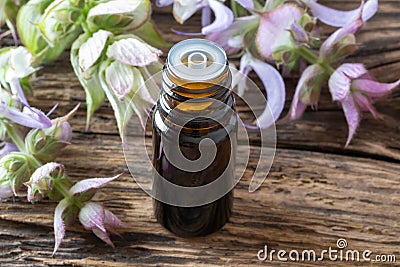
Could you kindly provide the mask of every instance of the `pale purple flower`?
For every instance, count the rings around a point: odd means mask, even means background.
[[[4,102],[0,102],[0,117],[8,119],[18,124],[28,127],[32,128],[41,129],[47,128],[51,126],[51,122],[49,118],[41,111],[37,109],[30,107],[24,107],[22,111],[16,108],[11,107],[7,106]]]
[[[107,56],[115,61],[103,63],[100,69],[100,80],[102,87],[114,109],[117,120],[118,127],[122,136],[126,120],[134,111],[138,116],[143,127],[145,126],[149,113],[155,102],[154,96],[152,97],[150,93],[152,89],[151,83],[155,79],[152,77],[147,77],[149,83],[145,82],[144,76],[149,73],[149,69],[154,68],[159,69],[159,57],[162,52],[150,46],[132,35],[123,39],[118,40],[108,47],[107,52]]]
[[[260,14],[260,23],[258,31],[256,37],[256,44],[258,49],[262,55],[266,58],[272,59],[272,54],[279,49],[286,46],[290,47],[293,42],[290,31],[292,25],[298,22],[302,16],[304,12],[303,10],[296,6],[288,4],[284,4],[274,9]]]
[[[290,27],[290,31],[292,36],[295,40],[297,42],[301,44],[303,43],[306,44],[309,42],[309,38],[308,34],[304,28],[300,26],[297,22],[294,22]]]
[[[118,234],[114,227],[123,227],[124,223],[115,215],[111,212],[104,208],[100,205],[93,202],[89,202],[79,211],[79,219],[82,225],[88,230],[92,230],[94,234],[110,246],[115,247],[109,237],[108,232],[115,234]]]
[[[109,178],[98,178],[86,179],[78,182],[70,188],[69,192],[72,198],[78,198],[85,193],[89,193],[90,197],[91,197],[95,194],[96,190],[104,186],[108,183],[114,180],[121,175],[119,175]],[[54,255],[61,243],[65,235],[65,224],[63,216],[64,211],[71,207],[73,204],[70,203],[70,199],[65,198],[57,205],[54,216],[54,225],[55,245],[54,249],[53,254]],[[103,210],[99,215],[104,214],[103,218],[103,226],[106,230],[113,231],[113,227],[119,225],[120,220],[114,216],[111,212],[106,212],[103,208]],[[82,216],[85,223],[86,224],[82,223],[85,227],[89,226],[88,221],[90,216],[94,216],[94,213],[88,212],[89,208],[86,208]],[[108,237],[107,233],[101,233],[96,230],[94,233],[106,242]],[[68,220],[72,218],[64,218]],[[93,207],[91,204],[89,207]]]
[[[379,117],[378,113],[375,109],[372,104],[374,100],[385,96],[391,93],[392,90],[400,84],[400,80],[392,83],[380,83],[374,80],[369,74],[365,67],[361,64],[353,64],[347,63],[340,66],[331,76],[329,80],[329,89],[333,100],[341,103],[349,128],[348,138],[346,144],[348,146],[358,126],[361,119],[361,111],[370,111],[375,118]]]
[[[259,22],[259,18],[256,14],[251,16],[248,16],[236,18],[232,24],[226,29],[220,32],[216,32],[211,34],[207,36],[207,39],[212,41],[220,45],[225,50],[228,55],[231,55],[237,53],[244,48],[244,38],[247,33],[254,29],[258,27]]]
[[[378,9],[378,0],[369,0],[364,4],[364,0],[362,2],[361,6],[354,10],[346,11],[336,10],[325,6],[321,4],[317,3],[317,0],[301,0],[311,10],[312,14],[324,23],[336,27],[342,27],[350,23],[356,19],[361,12],[363,22],[368,20],[374,16]]]
[[[104,186],[108,183],[116,179],[121,176],[121,174],[110,178],[96,178],[86,179],[78,182],[73,186],[70,188],[69,192],[73,195],[82,193],[92,189],[98,189]]]
[[[124,97],[132,91],[135,84],[135,79],[137,79],[140,74],[138,70],[128,65],[122,63],[118,61],[114,61],[106,68],[105,75],[106,81],[116,94],[119,100],[122,101]]]
[[[31,65],[33,58],[32,54],[24,47],[21,46],[10,50],[9,60],[9,64],[6,72],[5,79],[6,81],[10,83],[13,79],[20,79],[28,76],[36,71]]]
[[[18,147],[13,143],[11,142],[6,142],[2,141],[1,143],[0,141],[0,157],[4,156],[5,155],[11,153],[9,152],[14,152],[19,151]]]
[[[252,70],[255,71],[263,83],[265,88],[268,100],[268,105],[260,116],[258,116],[256,123],[257,127],[246,125],[249,128],[267,128],[275,122],[279,117],[284,107],[285,99],[285,85],[283,79],[278,70],[265,62],[255,58],[248,52],[241,57],[240,70],[233,78],[233,86],[237,86],[237,89],[239,96],[244,95],[246,80],[248,75]]]
[[[91,68],[100,57],[106,45],[106,43],[109,37],[112,36],[112,33],[104,30],[99,30],[98,32],[94,33],[92,37],[88,39],[85,43],[83,43],[79,49],[79,65],[83,73],[84,72]]]
[[[107,48],[107,56],[120,62],[127,65],[134,66],[145,66],[158,61],[159,57],[163,52],[149,45],[136,37],[132,36],[131,38],[122,39],[115,42]]]
[[[325,78],[324,70],[320,66],[315,64],[316,65],[311,65],[306,68],[298,82],[289,112],[286,118],[282,119],[283,121],[290,120],[294,120],[299,118],[304,112],[307,106],[310,105],[316,107],[318,103],[322,82],[326,79]]]
[[[8,119],[16,123],[27,127],[39,129],[43,129],[47,128],[51,126],[51,122],[49,118],[41,111],[35,108],[29,106],[23,93],[23,91],[18,80],[12,79],[10,84],[12,92],[17,92],[17,96],[22,105],[24,105],[22,111],[18,108],[10,105],[4,100],[0,98],[0,117]]]
[[[203,10],[205,12],[204,16],[202,20],[203,23],[202,34],[206,35],[215,32],[219,32],[225,30],[233,21],[234,17],[232,12],[224,3],[217,0],[159,0],[156,2],[158,6],[167,6],[173,4],[173,14],[175,18],[179,23],[183,23],[199,10]],[[214,14],[215,20],[210,24],[209,14],[210,8]],[[245,3],[250,2],[249,0],[242,0],[238,3]]]
[[[354,34],[363,26],[363,22],[360,17],[356,19],[342,28],[339,29],[329,36],[321,46],[320,49],[320,57],[324,60],[331,62],[335,62],[342,57],[351,54],[354,50],[358,48],[355,38]]]
[[[72,129],[70,124],[69,121],[78,109],[80,106],[80,104],[77,104],[74,109],[73,109],[66,115],[62,117],[56,118],[51,120],[52,125],[53,126],[49,128],[44,130],[45,134],[54,138],[58,141],[66,143],[70,142],[72,138]]]
[[[51,162],[42,166],[35,170],[35,171],[30,178],[29,182],[24,183],[28,188],[28,192],[27,197],[28,201],[32,202],[38,201],[42,197],[48,192],[50,192],[53,188],[53,184],[52,179],[48,176],[53,173],[58,169],[59,174],[63,172],[64,166],[58,163]]]
[[[70,200],[66,198],[65,198],[60,201],[55,210],[54,217],[54,221],[53,221],[55,240],[55,246],[52,255],[54,256],[55,253],[58,249],[65,235],[65,223],[63,218],[63,214],[66,209],[70,206],[69,202]]]

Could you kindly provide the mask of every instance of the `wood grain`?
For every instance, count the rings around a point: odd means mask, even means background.
[[[123,172],[123,176],[99,192],[95,198],[123,219],[128,225],[120,237],[113,237],[116,249],[109,248],[77,224],[70,228],[63,243],[55,257],[51,257],[54,241],[52,226],[52,219],[55,203],[44,201],[31,206],[23,196],[0,202],[0,266],[210,266],[215,265],[246,266],[253,265],[276,266],[288,266],[288,262],[259,262],[256,253],[266,245],[274,250],[311,249],[318,251],[335,246],[338,238],[347,238],[349,249],[370,250],[375,254],[395,254],[400,262],[400,234],[399,230],[400,210],[400,139],[399,133],[400,93],[397,89],[391,96],[377,103],[377,108],[384,116],[385,120],[374,120],[369,114],[365,115],[357,134],[349,148],[343,149],[347,134],[347,126],[339,106],[331,101],[327,88],[323,90],[318,112],[308,110],[300,120],[277,126],[278,147],[274,163],[268,178],[259,190],[251,194],[247,191],[249,180],[257,163],[256,157],[252,157],[244,178],[235,189],[234,212],[230,222],[220,231],[207,237],[187,239],[179,238],[169,233],[156,223],[152,213],[152,200],[139,187],[130,176],[126,167],[112,110],[107,103],[95,113],[89,133],[84,131],[85,117],[84,93],[73,73],[68,60],[68,53],[64,53],[60,59],[45,66],[33,80],[34,94],[30,99],[31,104],[47,111],[57,102],[60,106],[55,115],[63,115],[79,102],[83,104],[72,121],[74,131],[72,144],[58,160],[65,165],[71,178],[75,180],[92,177],[107,177]],[[364,47],[348,61],[364,63],[380,81],[389,82],[399,78],[400,62],[400,3],[396,0],[381,0],[379,13],[368,23],[358,36]],[[167,40],[173,43],[183,38],[170,32],[170,27],[185,31],[199,31],[200,19],[197,15],[185,25],[178,25],[173,19],[168,8],[156,9],[153,16]],[[322,262],[290,263],[290,266],[341,266],[370,265],[365,263],[333,262],[326,260]],[[329,6],[345,9],[357,7],[357,1],[331,0]],[[288,90],[286,110],[289,106],[294,90],[296,79],[286,79]],[[244,107],[238,107],[243,117],[249,117],[249,111]],[[257,145],[258,135],[251,135],[252,142]],[[140,140],[141,131],[138,126],[136,139]],[[334,30],[326,27],[326,34]],[[252,151],[257,154],[256,145]]]

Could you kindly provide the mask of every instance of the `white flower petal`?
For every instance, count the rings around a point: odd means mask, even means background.
[[[54,217],[54,225],[55,245],[54,250],[52,254],[53,256],[59,247],[64,237],[65,233],[65,224],[63,218],[63,214],[65,210],[69,205],[68,203],[68,199],[64,199],[60,201],[55,210]]]
[[[133,88],[134,82],[134,74],[133,69],[131,66],[118,62],[120,61],[116,61],[111,63],[109,67],[106,69],[105,74],[106,80],[109,85],[114,91],[117,95],[120,100],[124,97],[129,93],[130,93]]]
[[[202,7],[201,5],[203,1],[191,0],[176,0],[175,2],[174,0],[173,11],[173,15],[176,20],[177,21],[182,24],[183,23],[193,15],[196,11]]]
[[[334,101],[341,101],[348,97],[350,93],[351,81],[367,73],[367,71],[362,64],[353,64],[347,63],[342,65],[333,73],[329,79],[329,89],[331,94]]]
[[[109,2],[101,3],[99,4],[90,9],[89,13],[88,14],[88,18],[96,16],[107,15],[120,14],[134,12],[138,7],[141,3],[142,0],[114,0]]]
[[[31,65],[33,58],[32,54],[24,47],[17,47],[19,48],[12,49],[10,53],[9,66],[9,68],[6,74],[6,80],[7,82],[11,82],[11,80],[16,78],[18,79],[23,78],[35,72],[35,70]]]
[[[99,58],[101,54],[105,47],[108,37],[112,35],[112,33],[107,31],[101,30],[97,31],[99,32],[94,33],[92,37],[87,40],[84,44],[82,44],[79,50],[79,64],[83,72],[88,70]]]
[[[104,186],[108,183],[116,179],[122,175],[120,174],[110,178],[96,178],[86,179],[78,182],[73,186],[71,187],[69,191],[72,195],[75,194],[84,192],[91,189],[96,189]]]
[[[162,53],[161,51],[136,38],[129,38],[127,39],[123,39],[115,42],[108,48],[107,52],[107,56],[128,65],[135,66],[145,66],[154,62],[158,61],[159,57]]]
[[[347,147],[351,141],[353,137],[361,119],[361,115],[359,110],[352,96],[348,94],[348,96],[344,98],[341,102],[343,110],[345,114],[346,119],[348,126],[348,138],[345,146]]]
[[[220,32],[228,28],[232,23],[234,19],[234,16],[231,10],[221,2],[216,0],[209,0],[209,5],[213,12],[214,12],[215,18],[214,22],[207,26],[202,28],[202,33],[206,35],[215,32]]]
[[[359,16],[362,6],[362,5],[358,8],[353,10],[347,11],[336,10],[325,6],[320,4],[315,0],[302,0],[302,2],[306,4],[311,10],[312,14],[324,23],[336,27],[342,27],[350,23],[355,20]],[[374,16],[378,9],[378,0],[370,0],[365,3],[363,8],[362,15],[362,20],[365,21],[369,20],[373,16]]]
[[[42,166],[35,170],[35,171],[30,178],[30,180],[24,185],[32,185],[37,183],[41,180],[44,179],[59,167],[61,171],[64,167],[62,164],[51,162]]]
[[[264,56],[268,58],[280,47],[289,45],[293,42],[291,35],[289,31],[292,24],[296,22],[300,19],[302,15],[302,11],[298,7],[291,5],[286,4],[279,7],[269,12],[262,14],[261,15],[260,25],[257,33],[256,40],[256,44],[259,50]]]

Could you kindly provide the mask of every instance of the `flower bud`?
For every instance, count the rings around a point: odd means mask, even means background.
[[[51,120],[52,126],[46,129],[37,129],[31,130],[25,138],[26,142],[26,146],[30,154],[31,154],[41,161],[44,162],[49,162],[54,160],[58,156],[62,149],[68,145],[71,139],[72,135],[72,130],[70,125],[68,121],[73,114],[77,109],[79,105],[77,107],[64,117],[59,118]]]
[[[16,196],[16,191],[22,184],[22,183],[27,181],[32,174],[34,170],[33,164],[31,162],[31,158],[25,154],[20,152],[12,152],[0,158],[0,167],[1,179],[4,181],[9,181],[12,191]]]
[[[38,64],[56,59],[65,49],[69,47],[76,38],[78,30],[74,31],[59,42],[53,43],[51,47],[43,36],[38,26],[37,26],[46,9],[54,0],[31,0],[26,5],[22,6],[18,14],[17,21],[17,27],[20,38],[22,42],[35,58],[35,63]]]
[[[56,0],[51,3],[45,10],[39,21],[38,25],[39,29],[43,36],[46,40],[50,47],[54,47],[56,43],[60,42],[65,42],[65,39],[69,40],[72,35],[74,40],[81,31],[80,27],[76,22],[82,14],[82,12],[78,10],[84,3],[75,3],[79,6],[75,6],[71,4],[70,0]]]
[[[100,205],[92,202],[88,202],[79,212],[79,219],[81,223],[85,228],[85,229],[92,230],[94,234],[110,246],[115,247],[109,237],[108,232],[117,233],[114,227],[123,227],[124,223],[115,215],[111,212],[105,209]]]
[[[304,71],[298,83],[289,112],[287,118],[293,120],[299,118],[303,113],[308,105],[317,106],[320,94],[322,84],[326,79],[326,74],[322,68],[318,65],[309,65]]]
[[[109,30],[115,33],[131,31],[138,28],[148,20],[150,16],[151,9],[150,0],[112,0],[107,2],[99,1],[100,3],[90,9],[87,18],[87,22],[91,31],[96,31],[99,29]]]
[[[356,51],[359,47],[356,42],[355,34],[363,25],[363,21],[359,18],[351,23],[342,28],[341,28],[336,31],[330,36],[329,36],[321,46],[320,51],[320,58],[328,64],[333,63],[339,60],[345,56],[349,55]]]

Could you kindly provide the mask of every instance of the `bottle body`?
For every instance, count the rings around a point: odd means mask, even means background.
[[[228,134],[225,129],[222,127],[208,131],[196,131],[196,129],[186,132],[180,134],[179,146],[184,156],[190,160],[196,160],[199,156],[199,143],[204,138],[209,138],[213,140],[217,147],[217,151],[215,159],[206,169],[196,172],[187,172],[182,170],[170,163],[164,153],[163,148],[166,144],[161,145],[161,136],[166,133],[162,131],[163,127],[156,124],[156,120],[154,120],[156,127],[153,128],[153,144],[154,146],[153,163],[156,170],[162,177],[171,182],[178,185],[187,187],[194,186],[202,186],[210,183],[222,175],[228,176],[227,179],[233,179],[234,175],[234,164],[228,162],[232,158],[230,153],[236,153],[236,137],[231,141],[232,132]],[[194,207],[183,207],[175,206],[154,200],[154,211],[157,221],[170,231],[180,236],[188,237],[193,236],[201,236],[209,234],[218,230],[227,222],[231,214],[233,202],[233,189],[220,198],[208,204]],[[155,188],[155,191],[162,193],[163,188]],[[232,125],[232,131],[236,131],[237,125]],[[158,110],[155,110],[154,117],[159,116]],[[232,142],[233,152],[231,149]]]
[[[154,200],[154,211],[157,221],[169,230],[177,235],[185,237],[207,235],[220,229],[228,220],[231,214],[233,202],[233,191],[235,162],[237,142],[237,119],[234,96],[231,90],[231,76],[225,54],[213,56],[212,51],[198,52],[198,44],[203,45],[208,41],[200,40],[194,42],[192,38],[189,42],[196,43],[196,51],[188,56],[194,62],[182,67],[189,70],[187,77],[195,77],[190,80],[174,75],[170,69],[168,63],[169,55],[163,71],[163,86],[155,109],[153,113],[153,165],[157,174],[167,181],[181,187],[200,187],[210,185],[206,192],[218,196],[211,201],[204,202],[205,194],[194,194],[189,196],[191,203],[205,203],[200,205],[181,206],[173,205],[157,200],[162,199],[169,194],[161,182],[155,178],[153,185],[153,190],[157,196]],[[214,148],[215,153],[211,161],[205,166],[198,169],[182,168],[178,163],[182,160],[179,155],[194,163]],[[211,64],[214,69],[207,69],[210,65],[207,60],[218,58],[224,59],[220,65]],[[195,57],[207,59],[202,64],[194,61]],[[173,193],[172,199],[180,199],[179,191]],[[222,187],[215,184],[216,180],[224,183]],[[196,79],[195,73],[204,73]],[[230,188],[224,192],[220,187]],[[215,70],[219,70],[218,75],[214,75]],[[193,74],[189,71],[193,67]],[[181,55],[180,60],[185,61]],[[201,78],[207,76],[206,80]]]

